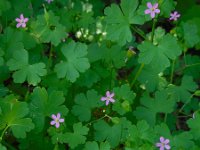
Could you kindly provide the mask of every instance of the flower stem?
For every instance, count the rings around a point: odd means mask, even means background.
[[[146,37],[144,32],[140,29],[134,26],[131,26],[131,29],[138,34],[143,38],[146,40]]]
[[[144,64],[143,62],[140,66],[140,67],[137,72],[130,86],[133,87],[134,84],[141,72],[144,66]]]
[[[172,85],[173,81],[173,77],[174,73],[175,61],[177,60],[173,60],[171,69],[170,82]]]
[[[152,44],[153,43],[154,37],[155,28],[157,20],[158,19],[154,19],[153,22],[152,28],[151,39]]]
[[[179,110],[179,112],[183,112],[182,111],[186,105],[190,102],[191,98],[195,95],[194,94],[192,95],[191,96],[184,104]]]
[[[186,68],[195,66],[200,65],[200,63],[193,63],[195,64],[187,65],[184,67]]]
[[[0,143],[1,143],[4,135],[6,131],[9,127],[10,126],[6,126],[1,134],[0,139]]]
[[[113,118],[106,114],[104,116],[98,119],[94,120],[90,122],[85,125],[86,126],[90,125],[95,122],[103,119],[107,117],[110,119]]]
[[[167,113],[165,113],[164,121],[166,124],[167,118]]]
[[[52,61],[53,51],[53,47],[51,43],[50,48],[49,57],[48,61],[48,65],[47,70],[49,71],[51,67]]]

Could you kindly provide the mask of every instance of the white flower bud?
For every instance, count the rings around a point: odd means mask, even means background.
[[[81,31],[77,31],[76,33],[76,37],[79,38],[83,35],[82,34]]]

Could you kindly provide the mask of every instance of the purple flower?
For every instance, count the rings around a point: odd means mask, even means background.
[[[60,123],[64,122],[64,119],[63,118],[59,118],[61,117],[60,113],[58,113],[57,116],[53,114],[51,115],[53,116],[51,116],[53,120],[49,123],[52,125],[55,125],[57,129],[58,127],[59,129]]]
[[[108,90],[106,93],[106,97],[103,97],[102,96],[101,101],[106,101],[106,105],[107,105],[111,102],[114,103],[116,101],[113,99],[114,93],[110,93]]]
[[[169,144],[170,140],[168,139],[163,138],[165,137],[160,137],[160,142],[156,143],[156,147],[160,148],[160,150],[166,150],[164,149],[169,150],[171,149],[169,148],[171,148]]]
[[[173,20],[176,21],[180,16],[180,15],[176,10],[175,12],[170,14],[170,16],[169,20]]]
[[[147,5],[148,9],[145,10],[145,14],[150,14],[151,18],[154,18],[156,14],[157,12],[157,14],[161,12],[160,11],[158,8],[158,3],[155,3],[153,6],[151,2],[148,2]]]
[[[49,4],[54,1],[52,0],[44,0]]]
[[[16,26],[18,29],[21,25],[22,28],[24,28],[26,27],[26,23],[28,20],[28,18],[24,18],[23,14],[20,14],[20,18],[18,18],[14,19],[18,22]]]

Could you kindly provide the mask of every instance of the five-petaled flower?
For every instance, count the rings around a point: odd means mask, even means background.
[[[51,116],[53,120],[49,123],[52,125],[55,125],[57,129],[58,127],[59,129],[60,123],[64,122],[64,119],[59,117],[61,117],[60,113],[59,112],[57,115],[52,114],[52,116]]]
[[[171,148],[169,144],[170,140],[168,139],[163,138],[165,137],[160,137],[160,142],[156,143],[156,147],[160,148],[160,150],[166,150],[164,149],[169,150],[171,149],[169,148]]]
[[[106,97],[103,97],[102,96],[101,101],[106,101],[106,105],[107,105],[111,102],[114,103],[116,101],[113,99],[114,93],[110,93],[108,90],[106,93]]]
[[[170,16],[169,20],[173,20],[176,21],[180,16],[180,14],[176,11],[173,12],[175,13],[171,13]]]
[[[154,18],[156,14],[157,12],[157,14],[161,12],[160,11],[158,8],[158,3],[155,3],[153,6],[151,2],[148,2],[147,5],[148,9],[145,10],[145,14],[150,14],[151,18]]]
[[[14,19],[18,22],[16,26],[18,28],[21,26],[23,28],[27,27],[26,26],[26,22],[28,22],[28,18],[24,18],[23,14],[20,14],[20,18],[18,18]]]
[[[50,3],[54,1],[52,0],[45,0],[46,2],[50,4]]]

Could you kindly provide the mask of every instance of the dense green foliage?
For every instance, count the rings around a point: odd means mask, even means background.
[[[99,0],[0,0],[0,150],[64,150],[68,149],[77,150],[149,150],[164,149],[183,150],[200,150],[200,145],[200,27],[200,6],[198,1],[168,0],[111,0],[107,1]]]

